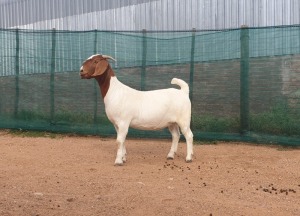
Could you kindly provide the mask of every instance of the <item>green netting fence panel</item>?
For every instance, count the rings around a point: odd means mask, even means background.
[[[254,142],[275,143],[294,145],[300,145],[300,26],[283,26],[263,28],[246,28],[217,31],[159,32],[139,32],[73,31],[4,29],[0,30],[0,128],[26,129],[103,135],[114,135],[115,131],[105,114],[103,101],[99,93],[99,88],[94,80],[80,80],[79,69],[83,60],[96,53],[100,53],[113,56],[118,61],[112,65],[119,80],[132,87],[141,90],[150,90],[171,87],[170,81],[174,76],[183,79],[190,84],[192,105],[192,128],[196,139],[250,141]],[[130,130],[129,136],[146,137],[171,137],[166,130],[153,132]]]

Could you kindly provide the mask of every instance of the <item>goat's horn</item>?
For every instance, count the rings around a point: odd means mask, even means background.
[[[102,55],[102,57],[106,59],[110,59],[116,62],[116,60],[110,56],[106,55]]]

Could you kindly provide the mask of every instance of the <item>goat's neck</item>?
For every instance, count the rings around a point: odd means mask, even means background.
[[[110,86],[110,81],[111,77],[115,76],[115,75],[111,67],[109,65],[107,69],[102,75],[95,77],[95,78],[97,81],[99,85],[101,92],[101,93],[103,100],[106,95],[106,93],[107,93]]]

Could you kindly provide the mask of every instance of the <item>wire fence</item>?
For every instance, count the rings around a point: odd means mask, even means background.
[[[102,135],[106,136],[115,135],[113,126],[105,116],[104,105],[95,82],[90,80],[80,80],[79,69],[83,60],[96,53],[100,53],[112,56],[118,60],[112,65],[119,80],[135,89],[150,90],[171,87],[170,81],[174,76],[183,79],[190,85],[190,97],[192,101],[192,128],[196,139],[223,140],[234,140],[295,145],[300,145],[300,26],[283,26],[279,27],[233,29],[224,31],[207,31],[153,32],[144,30],[140,32],[83,31],[33,30],[7,29],[0,30],[0,128],[27,129]],[[129,136],[146,137],[170,137],[167,131],[150,132],[130,130]]]

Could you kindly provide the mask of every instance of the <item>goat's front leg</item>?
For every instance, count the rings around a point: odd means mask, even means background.
[[[115,162],[115,165],[123,165],[123,162],[126,162],[126,151],[125,144],[124,144],[128,131],[128,126],[123,125],[121,126],[116,127],[117,133],[117,141],[118,147],[117,154]]]

